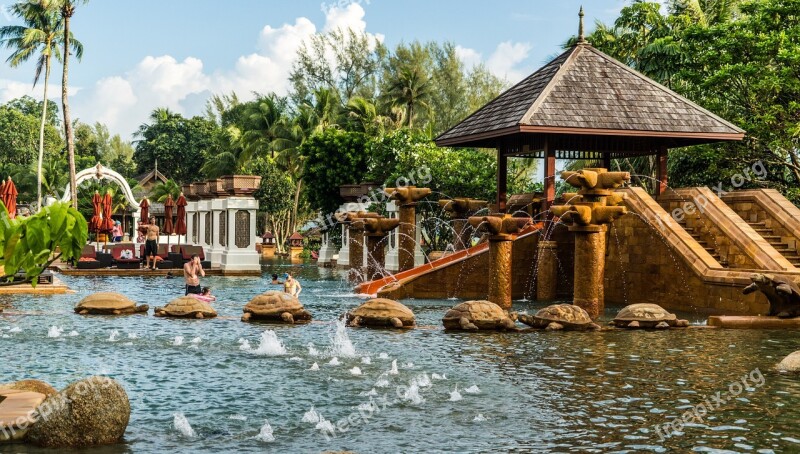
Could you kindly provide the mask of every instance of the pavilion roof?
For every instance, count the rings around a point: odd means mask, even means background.
[[[648,148],[656,145],[679,146],[728,140],[741,140],[745,134],[743,130],[598,50],[587,43],[579,43],[506,91],[458,124],[435,139],[438,146],[465,146],[498,147],[511,136],[531,138],[560,137],[555,142],[564,149],[597,151],[614,149],[612,142],[624,142],[626,149]],[[537,141],[533,139],[531,149],[538,149]]]

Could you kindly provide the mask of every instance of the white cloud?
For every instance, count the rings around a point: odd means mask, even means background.
[[[478,65],[482,62],[482,57],[480,53],[473,49],[464,47],[457,45],[455,49],[456,55],[464,64],[467,68],[471,68]]]
[[[41,100],[43,93],[43,79],[34,88],[32,83],[0,78],[0,104],[5,103],[11,100],[25,96],[30,96],[37,100]],[[51,81],[48,85],[48,98],[51,100],[60,99],[61,93],[61,87],[60,82],[55,82],[51,77]],[[75,87],[69,87],[68,92],[71,96],[79,92],[79,88]]]
[[[496,76],[505,80],[511,83],[516,83],[528,74],[526,70],[519,65],[527,60],[532,48],[531,43],[514,42],[507,41],[499,44],[486,61],[484,61],[482,54],[474,49],[456,46],[456,54],[461,60],[467,68],[471,68],[481,63],[485,63],[487,69]]]

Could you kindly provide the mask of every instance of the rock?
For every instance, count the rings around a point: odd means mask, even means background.
[[[520,321],[525,324],[534,328],[550,330],[556,329],[575,330],[599,330],[600,326],[594,323],[588,313],[583,309],[575,305],[569,304],[554,304],[541,309],[534,315],[522,314],[518,316]],[[552,323],[556,325],[556,328],[551,328]]]
[[[193,318],[199,319],[216,317],[217,313],[208,302],[200,300],[190,295],[177,298],[173,300],[163,308],[156,308],[154,315],[158,317]]]
[[[647,303],[636,303],[627,306],[620,310],[613,321],[616,326],[622,328],[657,328],[661,329],[660,325],[663,323],[669,326],[679,326],[677,316],[669,312],[657,304]],[[636,325],[632,324],[636,321]]]
[[[311,321],[312,315],[307,311],[296,297],[281,291],[268,291],[253,298],[244,306],[241,320],[245,322],[257,320],[261,320],[291,324]]]
[[[517,330],[515,323],[509,318],[507,313],[498,305],[489,301],[483,300],[475,300],[461,303],[455,306],[446,313],[442,320],[445,330]]]
[[[71,384],[61,392],[50,396],[37,408],[37,421],[29,431],[27,441],[41,447],[56,448],[77,448],[116,443],[123,437],[129,421],[131,411],[128,397],[123,387],[116,381],[107,377],[93,376]]]
[[[136,305],[136,303],[124,295],[113,292],[98,292],[85,297],[75,306],[74,311],[81,315],[116,315],[142,313],[146,313],[149,309],[149,305]]]
[[[655,328],[658,329],[667,329],[671,326],[667,323],[662,321],[657,324],[656,324]]]
[[[778,371],[787,372],[800,372],[800,351],[795,351],[784,358],[776,367]]]
[[[12,389],[13,390],[28,391],[40,393],[49,396],[57,393],[58,391],[53,387],[47,383],[39,380],[31,379],[27,379],[19,381],[5,384],[0,384],[0,390]]]
[[[346,318],[349,326],[364,326],[384,328],[388,327],[393,328],[411,328],[415,326],[415,317],[412,311],[406,306],[396,301],[383,298],[376,298],[368,301],[346,314]]]

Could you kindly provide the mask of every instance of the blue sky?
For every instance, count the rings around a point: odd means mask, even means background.
[[[73,94],[73,116],[87,122],[101,121],[126,139],[155,107],[166,106],[187,115],[199,114],[209,94],[234,91],[246,99],[252,91],[285,93],[289,87],[286,78],[298,45],[311,34],[339,27],[351,27],[368,33],[391,47],[403,41],[450,41],[459,46],[459,53],[467,64],[485,63],[492,72],[514,83],[540,66],[560,49],[560,44],[577,30],[577,13],[581,3],[585,7],[587,28],[591,29],[595,20],[612,21],[626,0],[360,0],[292,1],[220,0],[93,0],[78,10],[73,22],[73,30],[86,47],[83,62],[71,65],[70,87]],[[25,94],[41,97],[40,86],[31,91],[32,65],[14,69],[0,65],[0,103]],[[60,90],[60,67],[54,71],[50,86],[54,94]],[[11,24],[14,19],[0,13],[0,25]],[[0,59],[6,60],[9,51],[1,49]],[[4,13],[10,0],[0,0]]]

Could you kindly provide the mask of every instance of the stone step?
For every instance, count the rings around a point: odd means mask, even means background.
[[[780,236],[776,235],[762,235],[762,239],[763,238],[769,241],[770,240],[780,240],[781,238]]]
[[[763,221],[759,221],[755,222],[746,222],[751,226],[765,226],[765,222]]]
[[[774,232],[770,229],[756,228],[755,231],[760,234],[766,233],[770,233]]]

